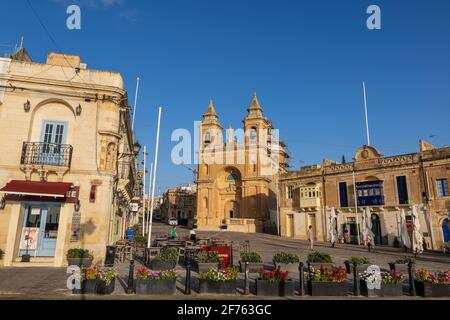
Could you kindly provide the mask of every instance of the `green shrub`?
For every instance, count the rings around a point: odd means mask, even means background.
[[[177,262],[179,257],[179,253],[178,248],[168,248],[157,255],[154,259],[155,261],[170,262]]]
[[[295,254],[281,252],[274,255],[273,260],[274,262],[279,263],[287,264],[298,263],[299,261],[299,257]]]
[[[93,259],[93,255],[88,251],[90,250],[79,248],[71,248],[73,249],[69,249],[66,255],[67,258],[82,258]]]
[[[412,262],[410,263],[415,264],[415,259],[411,257],[407,256],[405,256],[403,257],[398,259],[390,263],[401,264],[409,264],[409,262]]]
[[[139,234],[137,234],[133,236],[133,240],[138,244],[143,244],[147,242],[147,241],[146,237]]]
[[[348,261],[349,264],[352,265],[353,265],[355,262],[357,266],[358,265],[371,264],[370,260],[368,258],[364,257],[351,257]]]
[[[0,250],[0,260],[2,260],[4,255],[4,252],[1,248]]]
[[[262,263],[263,261],[261,257],[258,253],[254,252],[243,252],[242,254],[241,252],[240,258],[241,262],[246,263],[244,262],[255,263]]]
[[[330,255],[328,254],[316,251],[314,252],[309,254],[307,258],[307,262],[312,263],[332,263],[332,260]]]
[[[220,258],[217,251],[207,251],[209,252],[204,251],[200,251],[197,255],[197,261],[200,263],[218,263],[220,262]]]

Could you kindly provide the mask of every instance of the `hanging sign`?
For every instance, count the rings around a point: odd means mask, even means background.
[[[81,212],[73,212],[71,230],[71,237],[70,241],[72,242],[76,242],[80,240],[81,224]]]
[[[20,244],[20,250],[36,250],[37,248],[38,239],[39,233],[39,228],[23,228],[22,231],[21,239]]]

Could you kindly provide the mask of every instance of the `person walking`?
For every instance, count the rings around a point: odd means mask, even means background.
[[[313,250],[314,242],[314,236],[312,227],[311,224],[308,228],[307,232],[307,236],[310,243],[310,249]]]
[[[190,232],[189,240],[195,242],[196,242],[197,238],[196,233],[194,229],[191,229]]]
[[[347,243],[345,244],[349,243],[349,231],[347,227],[346,227],[344,231],[344,243]]]
[[[176,231],[176,226],[173,226],[171,232],[170,238],[173,239],[177,239],[178,237],[178,235]]]

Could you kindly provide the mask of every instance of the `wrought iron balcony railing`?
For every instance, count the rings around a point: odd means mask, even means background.
[[[71,164],[73,149],[72,145],[58,144],[49,143],[33,142],[24,142],[23,145],[21,159],[21,165],[46,165],[53,166],[66,167],[70,168]]]

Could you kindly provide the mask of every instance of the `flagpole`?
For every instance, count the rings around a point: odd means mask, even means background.
[[[132,131],[134,132],[135,117],[137,105],[137,100],[139,91],[139,87],[140,79],[141,78],[137,77],[137,81],[135,97],[134,102],[133,112],[132,121]]]
[[[145,224],[146,226],[145,220],[146,200],[145,202],[146,193],[145,195],[146,187],[146,157],[147,153],[146,150],[146,146],[144,146],[143,155],[144,159],[143,168],[143,210],[142,231],[142,235],[145,236]]]
[[[363,80],[363,87],[364,101],[365,119],[366,129],[367,141],[367,145],[370,146],[370,136],[369,131],[368,116],[367,107],[367,103],[366,90],[365,83]]]
[[[151,187],[152,183],[153,169],[153,163],[151,163],[150,173],[149,182],[148,193],[148,197],[147,202],[148,200],[147,206],[148,204],[148,210],[150,210],[150,203]],[[145,227],[146,229],[144,230],[148,230],[148,224],[149,218],[147,218]]]
[[[150,248],[151,244],[152,222],[153,218],[154,196],[155,189],[156,175],[158,156],[159,145],[160,127],[162,108],[163,107],[159,107],[158,121],[157,134],[156,141],[155,156],[152,181],[152,189],[151,200],[150,215],[149,219],[148,236],[147,247]]]

